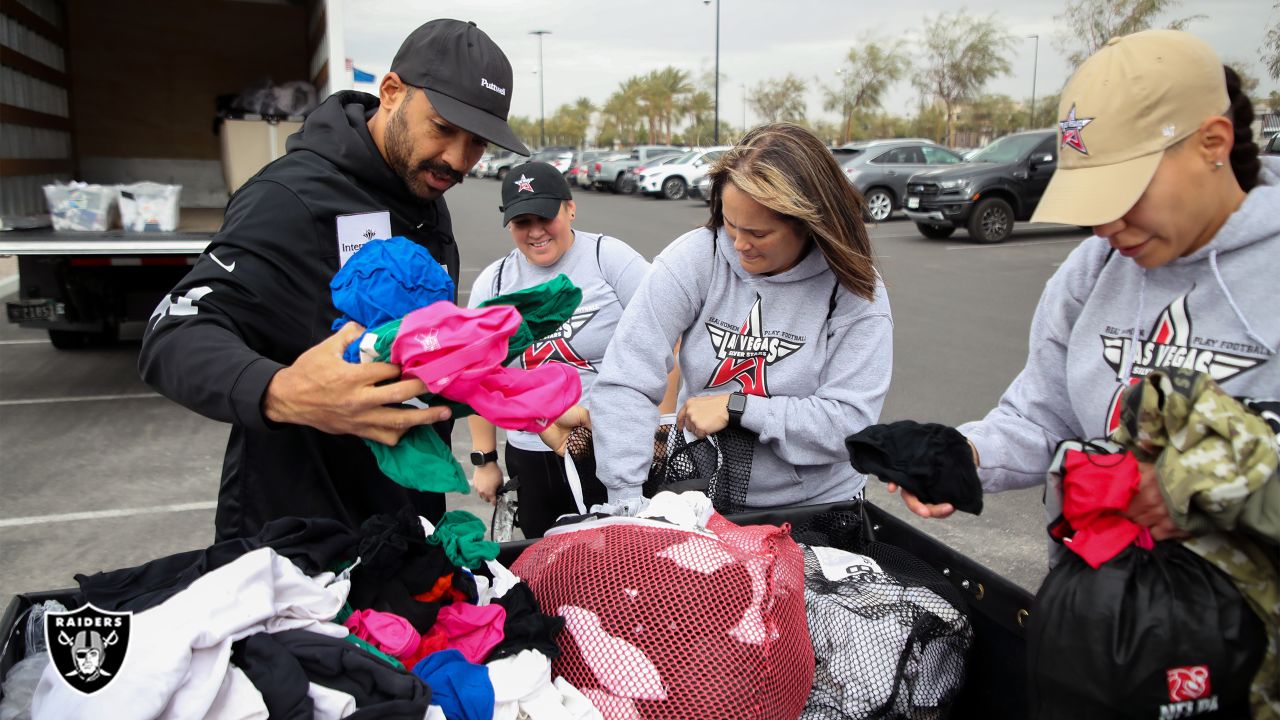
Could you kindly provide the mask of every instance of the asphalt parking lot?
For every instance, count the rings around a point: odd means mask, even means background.
[[[0,333],[0,604],[13,593],[73,586],[72,574],[133,565],[162,555],[207,545],[212,540],[212,521],[227,427],[199,416],[155,394],[138,379],[135,369],[139,328],[125,328],[126,340],[115,348],[66,352],[53,349],[43,332],[3,324]],[[1022,226],[1006,245],[971,245],[962,233],[946,241],[925,240],[908,221],[892,220],[874,228],[872,236],[896,320],[894,383],[881,419],[887,421],[907,418],[955,424],[984,415],[1026,359],[1028,325],[1044,282],[1085,235],[1076,228]],[[989,496],[982,517],[957,516],[945,521],[912,520],[930,533],[1032,591],[1044,576],[1043,521],[1039,488]],[[576,228],[622,237],[650,258],[678,235],[706,221],[706,205],[696,201],[678,202],[581,192]],[[479,269],[509,249],[511,240],[500,224],[498,182],[471,178],[448,194],[463,259],[462,298]],[[902,517],[909,514],[874,481],[868,497]],[[471,496],[451,497],[451,504],[488,518],[487,507]],[[459,424],[452,446],[460,459],[471,449],[464,424]]]

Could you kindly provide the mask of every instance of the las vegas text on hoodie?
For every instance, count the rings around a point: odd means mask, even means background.
[[[621,317],[589,402],[598,460],[597,474],[608,489],[611,501],[638,497],[652,459],[657,412],[673,362],[672,349],[680,339],[681,405],[688,397],[743,392],[748,395],[741,426],[757,434],[746,506],[760,508],[851,499],[861,490],[866,478],[851,468],[843,439],[877,421],[890,381],[892,362],[892,321],[885,288],[878,279],[873,300],[865,300],[840,287],[828,318],[836,278],[822,253],[813,247],[795,267],[770,277],[745,272],[726,233],[703,228],[680,237],[656,257],[650,272]]]
[[[1117,426],[1119,391],[1158,368],[1181,367],[1209,373],[1231,395],[1264,398],[1280,398],[1280,289],[1275,275],[1280,271],[1280,158],[1264,157],[1260,181],[1209,243],[1191,254],[1149,271],[1112,250],[1105,239],[1093,236],[1078,246],[1048,282],[1031,323],[1028,362],[986,418],[959,427],[980,452],[979,475],[987,492],[1026,487],[1043,483],[1054,450],[1061,440],[1102,438]]]

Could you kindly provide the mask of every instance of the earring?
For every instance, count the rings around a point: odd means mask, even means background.
[[[1224,167],[1224,163],[1221,161],[1217,161],[1214,163],[1214,167],[1215,171]]]

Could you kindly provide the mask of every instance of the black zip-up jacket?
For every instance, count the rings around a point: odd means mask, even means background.
[[[255,535],[265,522],[281,516],[330,517],[355,527],[372,514],[391,513],[408,504],[434,521],[443,511],[443,495],[406,490],[381,473],[369,448],[356,436],[333,436],[308,427],[272,423],[262,415],[262,399],[272,375],[329,335],[338,311],[333,307],[328,284],[339,267],[336,215],[389,211],[391,230],[427,248],[457,282],[460,261],[444,199],[422,201],[411,193],[378,152],[366,124],[379,103],[377,97],[359,92],[339,92],[329,98],[309,115],[301,131],[287,139],[287,154],[267,166],[236,192],[227,206],[224,223],[191,271],[160,304],[149,322],[138,362],[143,380],[169,398],[209,418],[231,423],[215,518],[216,540]],[[447,440],[449,424],[436,428]]]

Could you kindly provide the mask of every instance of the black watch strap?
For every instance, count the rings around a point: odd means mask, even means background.
[[[474,449],[470,454],[471,463],[478,468],[491,462],[496,462],[498,458],[498,453],[496,449],[488,452],[481,452]]]
[[[741,418],[746,406],[746,395],[740,392],[735,392],[730,394],[728,401],[727,407],[729,419],[729,425],[736,428],[741,426]]]

